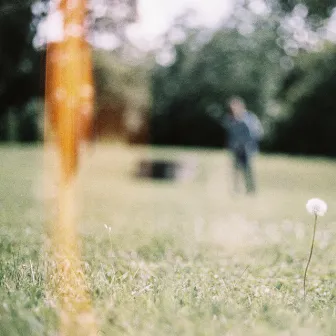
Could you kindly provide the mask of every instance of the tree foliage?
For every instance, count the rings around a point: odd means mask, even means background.
[[[32,43],[36,27],[33,26],[33,15],[30,6],[32,1],[28,0],[23,0],[17,4],[13,4],[13,2],[8,0],[2,0],[0,7],[0,113],[3,113],[9,106],[21,106],[27,102],[31,97],[41,93],[40,77],[41,55],[34,50]]]
[[[333,45],[319,53],[300,55],[296,62],[296,66],[287,77],[282,88],[279,93],[279,98],[286,112],[283,119],[277,123],[276,131],[272,146],[273,150],[302,154],[316,154],[332,156],[336,156],[336,101],[334,93],[336,89],[336,49]]]
[[[45,37],[40,24],[48,15],[50,0],[21,0],[14,2],[10,0],[0,0],[0,140],[7,140],[10,132],[8,128],[12,127],[10,119],[14,116],[18,125],[16,133],[18,134],[17,140],[33,140],[37,135],[37,114],[31,113],[31,107],[37,104],[29,104],[36,97],[42,97],[44,92],[45,56]],[[127,25],[136,19],[136,0],[121,1],[117,0],[109,0],[105,1],[89,0],[88,25],[90,29],[90,38],[93,43],[97,42],[97,38],[103,34],[109,34],[109,38],[113,37],[118,41],[117,46],[123,46],[126,40],[125,33]]]
[[[233,95],[241,95],[247,102],[249,108],[262,117],[266,114],[267,103],[275,93],[277,86],[284,71],[279,62],[285,55],[284,51],[276,44],[276,31],[269,22],[263,22],[256,26],[255,31],[244,35],[233,29],[222,29],[213,34],[209,41],[197,47],[197,41],[204,32],[200,32],[192,39],[176,47],[176,60],[170,67],[158,67],[153,76],[153,143],[160,143],[209,146],[223,146],[226,131],[221,127],[221,120],[227,108],[227,99]]]
[[[263,146],[268,149],[295,153],[336,155],[333,147],[336,103],[333,92],[336,88],[336,47],[323,45],[321,31],[336,4],[336,1],[300,0],[237,0],[234,15],[215,31],[195,26],[188,15],[181,16],[164,38],[156,65],[150,72],[147,66],[129,66],[125,56],[135,52],[127,39],[126,26],[136,20],[136,0],[109,0],[105,1],[91,0],[89,4],[89,21],[92,43],[107,35],[116,39],[114,57],[107,53],[95,53],[95,68],[98,104],[103,104],[105,99],[129,101],[132,106],[148,106],[152,99],[152,142],[158,144],[210,146],[222,146],[225,141],[225,132],[219,122],[227,111],[226,102],[229,96],[238,94],[244,97],[249,108],[262,117],[268,135]],[[4,139],[4,116],[10,109],[22,117],[24,139],[33,139],[27,124],[31,124],[29,103],[34,97],[43,95],[44,85],[44,51],[33,48],[33,42],[40,21],[47,13],[49,0],[22,0],[15,2],[8,0],[0,0],[0,138]],[[147,88],[149,71],[151,75],[151,100]],[[261,3],[267,4],[267,10],[259,12]],[[178,41],[174,35],[186,37]]]
[[[135,107],[140,107],[148,108],[150,104],[148,77],[145,64],[137,65],[123,61],[117,53],[115,53],[104,51],[95,51],[94,56],[94,75],[96,86],[96,95],[97,105],[109,105],[113,104],[120,105],[127,105]]]
[[[171,65],[157,66],[153,76],[153,143],[170,144],[217,146],[222,146],[226,131],[220,127],[220,118],[226,111],[226,101],[231,94],[240,95],[247,101],[248,108],[260,115],[266,129],[266,137],[262,147],[266,150],[308,154],[336,155],[336,151],[333,147],[336,122],[335,118],[336,100],[333,93],[336,85],[336,55],[335,48],[324,41],[323,37],[317,29],[326,23],[325,19],[329,16],[334,5],[332,2],[318,4],[313,1],[268,1],[271,12],[265,16],[254,13],[253,1],[246,0],[239,3],[233,16],[228,22],[215,32],[186,28],[188,39],[175,46],[175,59]]]
[[[24,108],[28,101],[37,96],[42,96],[44,87],[43,82],[43,54],[35,50],[32,43],[36,30],[36,26],[31,8],[32,0],[22,0],[18,2],[14,2],[9,0],[2,0],[0,3],[0,126],[0,140],[4,140],[10,138],[11,131],[7,129],[11,127],[8,117],[8,110],[12,111],[12,116],[22,115],[22,124],[17,127],[23,130],[23,123],[27,126],[24,132],[16,131],[18,140],[23,140],[36,138],[37,131],[37,127],[30,127],[32,120],[27,114],[23,116]]]
[[[304,0],[306,1],[300,0],[279,0],[280,5],[282,9],[283,10],[287,12],[291,11],[298,5],[303,5],[307,7],[311,16],[312,15],[323,17],[327,17],[330,16],[331,12],[334,7],[336,7],[336,1],[334,0]]]

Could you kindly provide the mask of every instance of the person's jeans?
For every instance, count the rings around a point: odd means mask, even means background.
[[[241,177],[243,178],[245,186],[246,193],[255,193],[256,189],[253,171],[251,162],[253,155],[246,150],[238,150],[233,152],[233,177],[234,191],[239,193]]]

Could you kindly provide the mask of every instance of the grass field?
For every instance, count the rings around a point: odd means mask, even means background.
[[[256,161],[259,192],[255,197],[230,195],[229,158],[226,152],[167,149],[156,149],[102,145],[95,148],[82,162],[79,179],[79,230],[82,241],[83,268],[85,272],[101,335],[279,335],[283,336],[336,335],[336,203],[336,161],[261,155]],[[47,256],[45,251],[46,217],[43,199],[43,147],[4,147],[0,148],[1,161],[0,168],[0,335],[58,335],[56,298],[52,296],[47,284]],[[134,177],[134,169],[140,158],[160,158],[193,159],[197,164],[197,175],[193,181],[170,182],[142,180]],[[324,198],[329,207],[327,214],[319,220],[314,253],[308,274],[308,291],[306,302],[302,298],[303,271],[307,260],[312,232],[313,217],[306,212],[305,203],[312,197]],[[51,189],[47,199],[52,200],[53,194]]]

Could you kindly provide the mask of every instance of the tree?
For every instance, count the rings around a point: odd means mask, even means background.
[[[329,17],[331,14],[333,8],[336,7],[336,1],[334,0],[329,1],[313,0],[280,0],[278,1],[281,7],[281,9],[285,11],[285,12],[289,12],[293,10],[297,5],[301,5],[306,6],[308,10],[310,15],[318,16],[321,18]]]
[[[131,140],[132,136],[137,136],[146,126],[151,100],[150,99],[148,71],[146,64],[135,65],[120,59],[119,54],[105,51],[96,51],[94,54],[94,75],[96,86],[96,127],[97,136],[103,136],[126,139]],[[107,130],[109,134],[101,134],[106,132]]]
[[[0,134],[0,139],[6,139],[10,133],[4,128],[6,115],[9,109],[18,113],[31,97],[42,94],[43,90],[43,82],[41,79],[41,53],[36,52],[33,47],[32,42],[36,29],[33,23],[33,14],[31,10],[32,1],[28,0],[22,0],[21,2],[13,4],[13,2],[8,0],[2,0],[0,7],[0,116],[2,128]]]
[[[291,153],[300,154],[336,156],[336,149],[334,145],[336,141],[336,101],[334,93],[336,89],[336,50],[335,46],[329,46],[323,52],[312,54],[306,53],[297,58],[295,67],[287,77],[283,84],[282,88],[279,92],[279,99],[282,103],[286,112],[283,118],[278,121],[274,138],[271,147],[274,150]]]
[[[12,139],[30,141],[37,138],[37,121],[38,115],[31,112],[31,106],[30,101],[36,97],[42,97],[44,93],[45,53],[45,36],[43,36],[45,26],[41,25],[48,14],[51,0],[22,0],[15,2],[8,0],[0,0],[0,140]],[[114,47],[119,49],[120,53],[124,53],[124,47],[127,43],[125,31],[127,25],[136,19],[136,0],[107,0],[103,2],[96,0],[90,0],[89,5],[88,22],[90,30],[89,36],[91,41],[99,46],[99,42],[105,34],[113,35],[118,42]]]
[[[153,79],[153,142],[178,145],[222,146],[225,138],[225,131],[221,126],[220,120],[225,112],[227,99],[232,95],[241,95],[248,102],[248,107],[254,111],[260,116],[266,118],[267,105],[277,90],[281,78],[287,70],[281,67],[281,59],[286,56],[284,50],[276,44],[276,26],[269,20],[261,20],[254,24],[254,30],[244,34],[240,33],[238,27],[234,29],[223,28],[213,33],[202,30],[195,32],[182,44],[175,46],[175,60],[173,64],[167,67],[158,66],[154,72]],[[206,43],[198,43],[207,33],[210,37]]]
[[[334,118],[331,113],[333,106],[333,66],[334,56],[333,48],[325,49],[325,36],[320,28],[324,28],[335,2],[267,0],[269,1],[244,0],[237,3],[232,16],[216,32],[181,24],[187,37],[184,42],[170,46],[170,53],[175,55],[175,59],[170,65],[156,66],[153,77],[153,142],[164,144],[185,144],[220,146],[224,134],[210,115],[220,116],[225,112],[227,97],[233,94],[239,94],[247,100],[249,108],[256,112],[262,119],[266,128],[266,137],[262,147],[268,150],[280,150],[292,152],[315,153],[331,153],[331,142],[326,138],[326,134],[330,134]],[[305,134],[311,134],[312,130],[309,126],[316,125],[324,144],[317,139],[307,141]],[[326,110],[326,124],[323,117],[316,121],[319,104]],[[329,94],[322,96],[323,91]],[[300,132],[300,137],[294,138]],[[261,7],[266,3],[268,7]]]

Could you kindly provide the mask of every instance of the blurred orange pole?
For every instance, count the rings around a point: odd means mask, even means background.
[[[55,271],[50,276],[51,283],[54,285],[59,302],[61,330],[61,335],[96,335],[97,333],[83,272],[81,268],[80,256],[77,233],[75,207],[75,186],[78,167],[80,148],[80,141],[88,138],[93,112],[93,92],[90,51],[84,35],[85,8],[85,0],[60,0],[58,11],[63,17],[62,37],[59,41],[48,43],[46,68],[46,123],[51,126],[44,128],[46,132],[52,132],[51,137],[56,143],[59,154],[58,219],[51,232],[52,245],[56,266]],[[46,134],[44,138],[49,139],[51,134]]]

